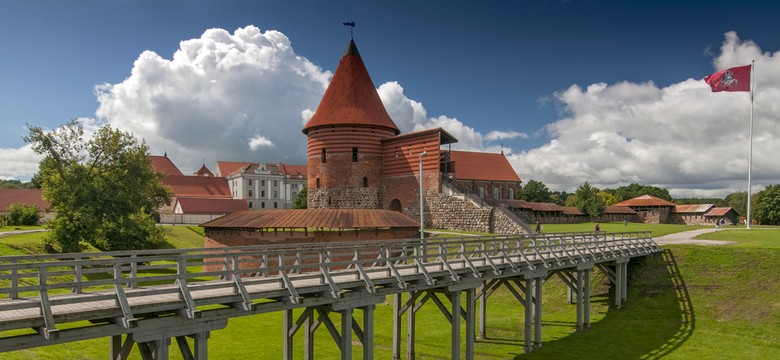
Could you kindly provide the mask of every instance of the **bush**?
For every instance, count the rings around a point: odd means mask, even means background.
[[[24,204],[16,203],[9,206],[9,225],[13,226],[24,225],[36,225],[41,217],[38,206],[34,205],[30,206]]]

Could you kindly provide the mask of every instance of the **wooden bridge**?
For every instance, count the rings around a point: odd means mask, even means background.
[[[362,359],[374,359],[374,307],[390,295],[394,296],[393,359],[401,359],[402,316],[408,315],[406,359],[414,359],[415,314],[424,303],[435,303],[452,325],[451,359],[461,358],[461,326],[466,326],[465,357],[473,360],[476,334],[485,337],[486,300],[503,285],[524,305],[524,351],[531,352],[541,348],[542,283],[555,275],[563,280],[576,300],[578,331],[590,324],[590,274],[594,268],[606,273],[615,288],[615,305],[619,308],[626,298],[628,260],[662,251],[647,232],[602,233],[567,233],[507,236],[417,239],[172,250],[135,251],[0,257],[0,296],[8,296],[0,301],[0,352],[103,337],[110,338],[110,359],[127,359],[133,346],[137,346],[144,359],[167,359],[173,338],[185,359],[207,359],[209,332],[224,328],[229,318],[278,311],[285,312],[282,331],[285,359],[292,359],[294,335],[302,330],[304,359],[314,359],[313,334],[323,324],[340,350],[342,359],[351,359],[353,334],[362,344]],[[364,313],[360,325],[352,315],[357,308]],[[329,314],[339,313],[341,320],[334,324]],[[18,336],[18,329],[35,329]],[[304,310],[295,318],[293,309]],[[186,338],[194,339],[192,348]]]

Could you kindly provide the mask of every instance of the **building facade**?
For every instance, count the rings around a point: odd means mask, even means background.
[[[293,202],[298,195],[306,186],[306,167],[302,165],[278,164],[254,162],[238,162],[218,161],[217,165],[219,176],[224,176],[227,180],[232,198],[237,199],[244,199],[248,201],[249,209],[255,210],[270,209],[289,209],[293,207]]]

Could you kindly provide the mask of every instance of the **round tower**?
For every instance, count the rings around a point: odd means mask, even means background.
[[[355,45],[351,38],[348,46],[315,113],[301,131],[308,136],[308,193],[307,207],[312,208],[383,208],[382,202],[384,197],[382,140],[396,136],[400,131],[387,113]]]

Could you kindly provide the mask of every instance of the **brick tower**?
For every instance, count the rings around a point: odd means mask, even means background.
[[[301,131],[308,136],[308,208],[373,208],[380,209],[384,207],[383,160],[382,140],[394,137],[401,132],[389,116],[363,63],[353,39],[350,39],[348,46],[315,113]]]

